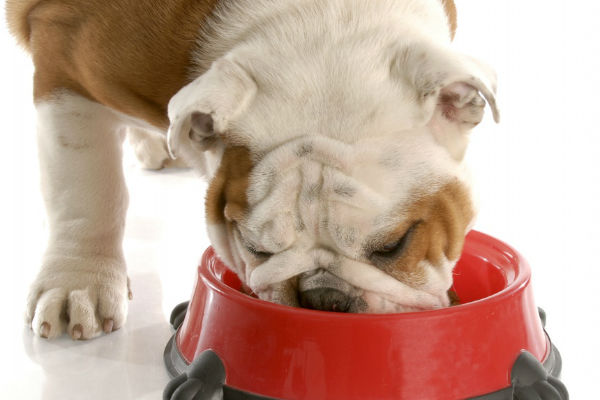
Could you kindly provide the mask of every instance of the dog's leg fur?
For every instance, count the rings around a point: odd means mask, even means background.
[[[122,144],[125,132],[118,115],[106,107],[69,92],[65,91],[37,103],[38,121],[38,138],[42,188],[49,224],[49,238],[41,269],[31,288],[26,316],[36,334],[45,337],[58,337],[65,329],[75,339],[86,339],[94,337],[102,331],[109,332],[122,326],[127,315],[128,281],[121,243],[123,236],[128,197],[122,170]]]

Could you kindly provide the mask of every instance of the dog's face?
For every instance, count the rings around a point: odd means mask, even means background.
[[[460,255],[465,235],[475,215],[467,176],[462,163],[470,129],[481,120],[486,97],[496,116],[493,74],[471,59],[424,44],[392,50],[385,57],[362,50],[362,57],[348,62],[349,54],[338,54],[339,60],[304,60],[296,64],[270,66],[268,57],[254,58],[231,54],[213,64],[210,70],[180,91],[172,100],[168,108],[172,123],[169,135],[169,147],[210,177],[206,206],[210,238],[218,254],[260,298],[287,305],[326,310],[356,312],[397,312],[448,307],[453,268]]]

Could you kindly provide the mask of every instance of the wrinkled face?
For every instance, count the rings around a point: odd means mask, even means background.
[[[277,147],[255,162],[246,147],[226,148],[221,165],[209,190],[207,208],[211,235],[226,251],[227,262],[235,266],[243,281],[262,299],[293,306],[348,312],[399,312],[443,307],[449,304],[447,292],[452,282],[452,269],[460,254],[465,233],[474,215],[467,186],[454,177],[444,174],[443,162],[434,159],[428,164],[421,154],[411,153],[412,143],[389,143],[384,140],[367,140],[351,145],[318,136],[298,138]]]
[[[456,71],[436,70],[437,62],[427,63],[418,51],[413,62],[410,49],[382,66],[352,64],[353,74],[334,74],[310,70],[314,64],[304,65],[306,79],[285,75],[285,67],[263,79],[261,74],[268,66],[249,66],[229,58],[219,60],[208,72],[181,90],[168,105],[172,123],[169,135],[170,148],[183,155],[211,178],[206,200],[208,231],[217,253],[239,276],[244,284],[262,299],[288,305],[333,311],[384,313],[432,309],[449,306],[448,291],[452,283],[452,270],[461,253],[464,237],[475,215],[467,177],[462,162],[469,130],[481,120],[485,103],[480,92],[493,107],[493,83],[487,83],[488,76],[470,63],[468,68],[453,59],[439,61],[443,69],[454,62]],[[405,73],[416,82],[397,77]],[[285,83],[295,81],[293,88]]]

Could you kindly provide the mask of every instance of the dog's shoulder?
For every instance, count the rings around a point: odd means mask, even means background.
[[[166,0],[157,2],[152,0],[45,0],[9,0],[7,4],[7,19],[12,32],[17,38],[32,54],[36,70],[34,81],[34,96],[37,102],[49,96],[57,90],[70,90],[130,115],[143,119],[156,126],[167,127],[166,107],[173,94],[189,81],[194,46],[202,23],[220,0]]]

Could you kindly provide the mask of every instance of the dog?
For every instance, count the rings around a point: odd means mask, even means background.
[[[50,339],[66,332],[74,339],[88,339],[120,328],[126,320],[129,285],[121,244],[128,198],[121,165],[122,143],[126,128],[150,153],[147,158],[160,168],[176,156],[200,172],[209,182],[205,205],[210,239],[219,257],[238,274],[246,289],[262,299],[291,306],[338,312],[377,313],[429,310],[448,306],[452,272],[476,213],[464,159],[470,130],[480,122],[487,102],[498,122],[495,72],[484,64],[451,48],[456,24],[456,9],[452,0],[117,0],[7,0],[7,19],[12,33],[31,54],[35,66],[34,97],[38,118],[38,137],[43,197],[48,212],[49,240],[40,271],[30,290],[26,317],[35,334]]]

